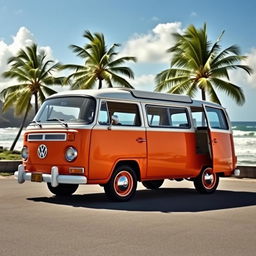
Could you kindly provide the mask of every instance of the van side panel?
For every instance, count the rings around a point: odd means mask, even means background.
[[[202,167],[203,166],[209,164],[209,155],[200,155],[196,153],[196,136],[194,132],[174,131],[161,131],[160,129],[156,131],[147,130],[148,152],[148,167],[147,178],[169,178],[194,177],[198,175]]]
[[[231,142],[232,137],[230,133],[221,132],[211,131],[212,144],[213,152],[213,157],[214,161],[213,166],[213,170],[216,172],[223,172],[228,174],[228,173],[233,171],[235,164],[233,158],[234,153],[233,152],[232,148],[233,150],[232,140]]]
[[[145,130],[143,129],[126,128],[112,127],[110,131],[106,127],[98,129],[96,127],[92,130],[90,150],[89,165],[89,177],[88,175],[89,182],[93,183],[93,180],[106,180],[110,178],[113,169],[117,162],[121,160],[134,160],[138,162],[140,169],[141,177],[145,176],[146,170],[146,142],[138,142],[138,138],[145,138]]]

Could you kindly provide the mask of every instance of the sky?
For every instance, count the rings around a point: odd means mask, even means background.
[[[227,96],[217,91],[222,104],[227,110],[232,121],[256,121],[256,34],[254,30],[256,23],[256,1],[252,0],[237,1],[183,0],[131,0],[127,1],[121,0],[103,0],[99,1],[91,0],[46,0],[42,1],[28,0],[0,0],[0,74],[8,69],[7,60],[18,52],[18,50],[34,42],[47,52],[49,58],[62,63],[73,63],[80,64],[81,60],[68,47],[72,44],[83,46],[87,41],[82,37],[84,30],[103,33],[109,47],[114,43],[120,43],[122,47],[118,48],[120,55],[133,56],[137,57],[137,62],[133,64],[126,63],[134,70],[135,78],[131,83],[136,89],[153,91],[155,86],[154,79],[155,75],[169,67],[170,57],[165,51],[175,43],[171,33],[177,32],[182,33],[187,26],[192,24],[199,28],[206,22],[209,40],[214,42],[223,31],[225,31],[220,44],[224,48],[234,44],[240,47],[242,55],[248,56],[243,64],[250,65],[255,71],[253,75],[249,76],[243,71],[233,71],[230,75],[231,82],[240,86],[243,90],[247,101],[243,106],[239,106]],[[11,85],[12,81],[6,80],[0,77],[0,91],[7,86]]]

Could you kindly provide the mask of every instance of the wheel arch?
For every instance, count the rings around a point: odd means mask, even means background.
[[[140,167],[137,161],[135,160],[119,160],[115,165],[112,171],[112,172],[111,176],[113,174],[114,170],[118,167],[123,165],[127,165],[134,169],[134,170],[136,174],[138,182],[139,181],[141,181],[141,178]]]

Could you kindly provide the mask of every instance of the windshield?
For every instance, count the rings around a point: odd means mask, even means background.
[[[92,98],[78,97],[66,97],[56,98],[50,99],[45,101],[41,107],[37,115],[35,116],[34,121],[42,123],[51,122],[58,122],[63,121],[69,123],[84,123],[88,124],[92,123],[94,119],[96,101]]]

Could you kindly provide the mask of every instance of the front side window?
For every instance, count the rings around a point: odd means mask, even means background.
[[[211,128],[216,129],[228,130],[229,129],[227,120],[226,119],[225,115],[223,111],[223,110],[215,108],[210,107],[206,107],[207,114]]]
[[[110,125],[110,122],[112,125],[129,126],[141,126],[141,122],[139,112],[138,106],[136,104],[128,103],[112,102],[108,102],[102,101],[101,106],[99,114],[99,120],[98,120],[100,125]]]
[[[35,121],[44,123],[49,122],[60,120],[65,122],[76,123],[84,123],[89,124],[93,122],[95,113],[95,108],[96,104],[95,100],[91,98],[79,97],[63,97],[59,98],[55,98],[47,100],[44,102],[35,118]]]

